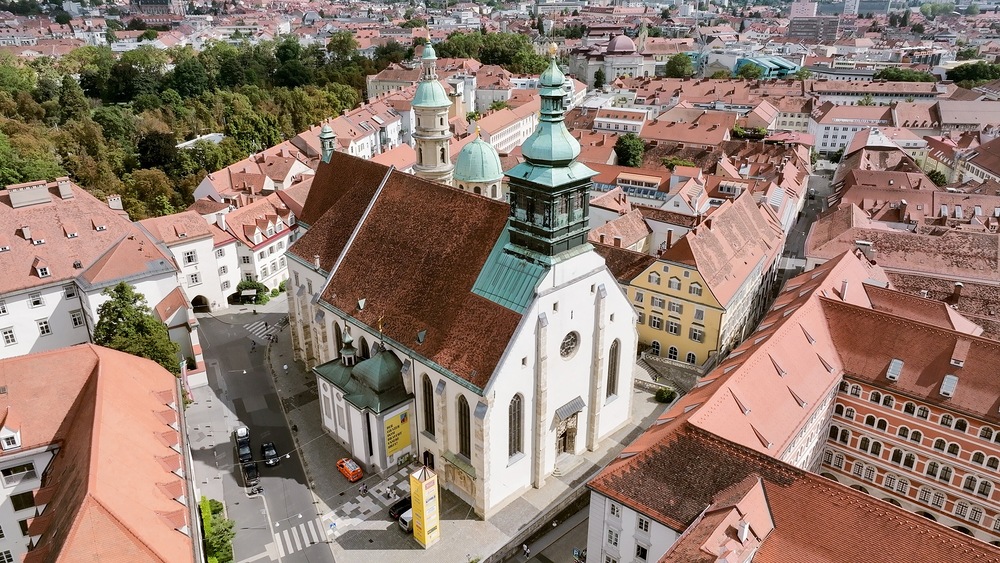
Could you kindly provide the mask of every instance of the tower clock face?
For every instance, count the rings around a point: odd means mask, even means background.
[[[573,355],[579,344],[579,334],[574,331],[567,334],[562,341],[560,345],[560,353],[563,358],[567,358]]]

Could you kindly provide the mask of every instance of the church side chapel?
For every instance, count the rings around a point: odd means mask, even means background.
[[[558,467],[570,467],[577,455],[596,449],[603,439],[629,422],[633,365],[638,342],[633,309],[603,260],[587,241],[588,195],[595,172],[576,160],[581,147],[564,126],[564,77],[554,57],[541,78],[540,125],[521,147],[525,161],[503,173],[495,149],[479,138],[465,147],[454,166],[449,160],[448,98],[436,74],[434,48],[428,44],[423,56],[424,73],[414,99],[418,162],[413,175],[334,151],[336,142],[329,128],[321,134],[322,160],[298,223],[307,231],[290,247],[289,317],[295,357],[316,374],[324,429],[372,473],[416,462],[436,469],[441,485],[471,505],[479,517],[488,518],[531,487],[542,487]],[[503,202],[502,177],[507,176],[508,202]]]

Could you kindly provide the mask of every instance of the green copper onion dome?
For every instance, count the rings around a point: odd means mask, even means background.
[[[431,44],[427,43],[424,48],[422,59],[423,67],[423,74],[412,102],[413,107],[425,107],[429,108],[450,106],[451,102],[443,86],[438,80],[436,72],[436,54]]]
[[[456,181],[471,183],[486,183],[498,181],[504,176],[499,156],[496,150],[479,136],[479,132],[477,127],[476,139],[463,147],[457,157],[456,165],[453,176]]]
[[[580,144],[569,132],[564,123],[564,112],[563,105],[565,93],[562,87],[566,77],[557,65],[554,44],[550,49],[551,58],[549,67],[540,76],[540,94],[541,98],[540,121],[535,131],[521,146],[522,154],[528,162],[555,165],[564,165],[575,159],[580,153]]]

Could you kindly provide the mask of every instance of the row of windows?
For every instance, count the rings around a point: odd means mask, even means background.
[[[5,346],[9,346],[17,344],[17,337],[13,327],[0,328],[0,337],[1,335]],[[53,334],[52,328],[48,319],[40,319],[35,321],[40,336],[47,336]],[[78,328],[84,326],[85,322],[82,310],[75,310],[70,312],[70,315],[73,328]]]
[[[678,360],[679,356],[679,352],[678,348],[674,346],[670,346],[667,351],[667,358],[671,360]],[[661,346],[659,342],[653,341],[651,344],[650,352],[657,356],[661,356]],[[685,361],[690,364],[695,365],[697,364],[697,354],[693,352],[688,352],[685,357]]]
[[[702,286],[697,282],[692,282],[688,288],[688,293],[697,296],[701,296],[703,291]],[[681,280],[675,276],[668,279],[668,287],[672,290],[681,290],[682,286]],[[656,285],[660,285],[661,281],[661,276],[656,272],[650,272],[647,279],[649,283]],[[635,297],[635,301],[639,303],[643,303],[643,293],[637,290]],[[689,273],[686,269],[683,273],[687,274]]]
[[[989,481],[968,474],[962,481],[962,487],[966,490],[988,498],[992,492],[993,484]],[[935,461],[928,461],[924,469],[925,474],[940,481],[950,483],[954,475],[954,469],[947,465],[943,465]],[[913,470],[915,468],[916,458],[914,454],[898,449],[894,449],[890,456],[891,463]],[[883,448],[882,444],[867,437],[861,437],[857,446],[858,450],[880,458]],[[832,425],[828,437],[845,445],[849,445],[851,433],[849,429],[840,429]]]
[[[45,303],[44,298],[40,292],[33,292],[28,295],[29,308],[35,308],[43,306]],[[75,284],[67,284],[63,286],[63,292],[65,299],[72,299],[77,297],[78,293]],[[0,315],[4,315],[8,314],[8,309],[4,300],[0,300]]]
[[[942,426],[964,433],[969,431],[969,423],[964,419],[954,417],[946,412],[938,417],[938,423]],[[930,412],[928,408],[923,406],[917,407],[913,402],[905,402],[902,408],[903,413],[925,420],[930,420]],[[869,401],[891,409],[895,407],[895,399],[890,395],[881,393],[873,390],[869,395]],[[1000,444],[1000,433],[988,426],[981,426],[978,435],[982,439]],[[847,382],[841,382],[841,391],[846,392],[855,397],[861,397],[862,391],[861,387],[857,385],[848,385]],[[848,418],[853,418],[854,409],[846,409],[845,414]],[[949,454],[953,448],[949,446]],[[957,451],[952,455],[958,455]],[[850,412],[849,417],[846,412]]]
[[[513,457],[524,452],[524,399],[519,393],[512,398],[508,408],[508,456]],[[459,454],[471,460],[471,422],[469,405],[464,395],[459,395],[458,401],[459,441]],[[433,436],[435,432],[436,413],[434,397],[435,389],[428,375],[424,374],[421,383],[423,403],[424,431]],[[609,360],[606,384],[606,398],[617,395],[619,379],[620,349],[620,341],[616,339],[609,348]],[[336,326],[338,347],[341,339],[338,325]],[[362,353],[363,357],[365,344],[362,337]]]
[[[682,331],[682,324],[668,318],[665,324],[662,317],[653,315],[649,315],[648,320],[648,325],[652,328],[658,330],[663,330],[666,325],[666,331],[670,334],[679,336]],[[703,327],[693,326],[689,328],[688,337],[691,340],[699,343],[704,342],[705,334]],[[637,324],[647,324],[646,319],[646,315],[642,312],[638,312]]]
[[[908,494],[910,485],[908,479],[887,472],[882,479],[882,486],[886,489],[904,496]],[[964,501],[957,501],[954,510],[954,514],[978,524],[982,521],[983,509]],[[938,508],[942,508],[947,497],[943,492],[928,488],[921,488],[918,494],[918,499],[926,504],[931,504]],[[860,462],[854,462],[851,473],[860,479],[875,482],[878,472],[874,466]],[[844,456],[825,449],[823,463],[838,469],[843,469],[844,463]],[[971,492],[975,487],[974,482],[976,477],[970,476],[966,479],[972,479],[973,483],[971,487],[962,487]],[[1000,530],[1000,517],[994,522],[994,529]]]

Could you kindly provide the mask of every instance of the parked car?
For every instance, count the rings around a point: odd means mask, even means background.
[[[280,457],[273,442],[266,442],[261,445],[261,455],[264,460],[266,466],[276,466],[280,461]]]
[[[249,429],[244,426],[240,426],[234,432],[236,440],[236,447],[239,461],[242,463],[250,462],[253,458],[251,449]]]
[[[395,503],[389,510],[389,516],[394,520],[398,520],[401,515],[406,511],[411,509],[411,496],[407,496]]]
[[[399,516],[398,523],[401,529],[402,529],[406,532],[412,532],[412,509],[409,509]]]
[[[251,487],[256,486],[259,482],[259,472],[255,463],[251,462],[242,464],[242,470],[246,487]]]
[[[363,477],[363,472],[359,465],[352,458],[343,458],[337,461],[337,466],[340,472],[351,482],[355,482],[359,480]]]

